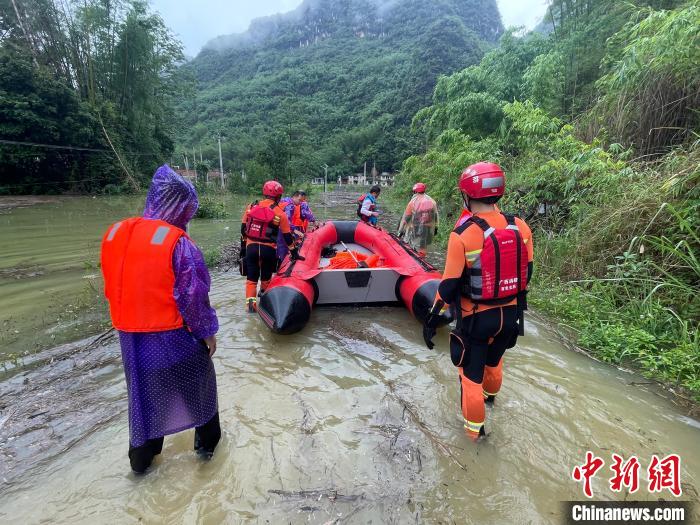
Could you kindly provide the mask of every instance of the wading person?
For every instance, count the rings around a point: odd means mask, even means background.
[[[309,227],[315,226],[315,218],[306,200],[306,193],[303,191],[295,191],[292,196],[282,199],[280,203],[286,214],[293,234],[295,238],[295,242],[301,240]],[[287,254],[289,250],[282,234],[278,235],[277,252],[277,257],[281,262]]]
[[[277,267],[278,262],[276,249],[279,235],[281,235],[286,245],[291,251],[294,258],[301,259],[293,245],[293,238],[288,219],[280,203],[284,190],[283,186],[277,181],[269,181],[264,184],[262,192],[264,199],[253,203],[244,211],[242,218],[241,233],[246,243],[246,257],[245,262],[247,279],[245,292],[246,300],[246,308],[249,313],[257,312],[258,281],[260,281],[260,294],[264,293]]]
[[[379,214],[377,203],[378,198],[381,192],[381,187],[376,185],[371,188],[369,193],[365,195],[358,209],[358,215],[361,220],[368,223],[373,226],[377,226]]]
[[[305,191],[295,191],[292,196],[281,200],[281,204],[288,218],[292,230],[305,233],[309,227],[315,225],[316,220],[306,200],[307,197]]]
[[[162,449],[164,436],[195,427],[194,449],[204,457],[211,457],[221,436],[218,411],[215,369],[211,358],[216,350],[217,316],[209,301],[210,277],[201,252],[186,233],[187,225],[197,211],[198,201],[195,187],[164,165],[156,171],[149,190],[143,216],[126,219],[111,226],[103,237],[101,259],[106,297],[109,302],[112,321],[119,334],[128,395],[130,440],[129,457],[133,471],[143,474]]]
[[[298,216],[296,210],[293,218],[292,225],[295,229],[300,226],[304,234],[311,226],[312,230],[315,227],[316,221],[315,217],[307,201],[307,195],[305,191],[300,191],[300,202]]]
[[[438,230],[438,211],[436,203],[431,197],[426,194],[426,185],[423,183],[416,183],[413,188],[414,195],[407,205],[399,225],[398,234],[401,237],[416,250],[421,257],[425,257],[427,253],[427,248],[431,244]]]
[[[501,387],[504,352],[515,345],[518,335],[523,333],[523,312],[526,308],[526,289],[533,270],[533,249],[531,232],[526,223],[519,218],[502,213],[495,207],[505,191],[505,174],[497,164],[482,162],[469,167],[462,174],[459,185],[466,207],[473,215],[450,234],[445,269],[435,302],[424,328],[424,338],[428,348],[433,348],[432,339],[436,331],[438,313],[448,306],[452,307],[457,315],[457,328],[450,335],[450,351],[453,364],[458,367],[461,387],[461,404],[466,434],[474,440],[485,433],[485,401],[493,402]]]

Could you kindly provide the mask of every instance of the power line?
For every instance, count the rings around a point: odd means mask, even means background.
[[[84,182],[89,182],[93,181],[104,180],[104,177],[95,177],[93,178],[84,179],[76,180],[54,181],[34,182],[28,182],[8,185],[0,184],[0,187],[5,188],[17,188],[29,186],[52,186],[67,185]]]
[[[69,146],[46,144],[19,141],[0,139],[0,143],[5,144],[21,146],[40,147],[40,148],[51,149],[71,150],[97,152],[111,153],[109,150],[105,149],[88,148],[84,147]]]
[[[103,153],[113,155],[112,151],[108,149],[87,148],[87,147],[70,146],[50,144],[46,144],[30,142],[0,139],[0,144],[41,148],[48,149],[68,150],[89,152],[98,153]],[[160,154],[154,153],[126,153],[126,155],[137,156],[160,156]]]

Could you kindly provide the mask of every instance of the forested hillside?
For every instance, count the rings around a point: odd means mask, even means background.
[[[532,300],[579,334],[579,342],[605,360],[634,362],[650,374],[700,393],[700,190],[700,3],[656,0],[629,3],[594,0],[554,0],[543,25],[550,30],[517,38],[509,33],[480,63],[438,81],[431,105],[418,112],[412,126],[429,147],[426,153],[406,159],[398,185],[407,196],[414,181],[429,180],[432,192],[452,220],[463,203],[455,189],[458,176],[465,166],[484,159],[502,163],[507,168],[509,190],[502,208],[519,213],[531,222],[536,232],[536,283]],[[443,226],[445,237],[451,226],[449,219]]]
[[[405,157],[416,151],[417,144],[408,127],[415,112],[428,103],[438,75],[450,73],[477,62],[503,33],[496,0],[307,0],[294,12],[253,22],[248,33],[214,39],[185,69],[197,78],[197,97],[183,101],[180,108],[187,121],[179,140],[189,152],[203,144],[206,158],[215,159],[212,137],[219,132],[226,136],[224,147],[225,164],[247,171],[250,179],[260,178],[264,172],[272,172],[282,180],[307,178],[322,173],[320,166],[328,163],[331,175],[359,170],[365,161],[374,162],[383,170],[398,168]]]
[[[158,15],[151,13],[146,2],[139,0],[88,0],[84,1],[26,0],[20,2],[0,0],[0,185],[0,193],[55,193],[67,191],[90,192],[112,189],[135,188],[152,172],[153,166],[169,157],[172,151],[176,118],[173,101],[188,85],[174,78],[177,66],[183,60],[182,49]]]

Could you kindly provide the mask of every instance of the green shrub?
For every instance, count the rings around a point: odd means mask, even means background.
[[[223,200],[207,196],[201,197],[200,196],[199,207],[195,218],[212,219],[224,219],[229,217],[229,214],[226,208],[225,202]]]
[[[220,248],[208,248],[210,249],[205,249],[203,253],[205,262],[208,268],[212,269],[219,265],[221,261],[221,257],[222,253]]]

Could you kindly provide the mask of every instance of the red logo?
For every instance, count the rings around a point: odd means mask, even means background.
[[[660,492],[664,489],[668,489],[675,497],[681,496],[682,492],[680,481],[681,459],[677,454],[672,454],[660,460],[656,455],[652,456],[651,462],[647,471],[648,475],[649,484],[648,488],[649,492]]]
[[[615,492],[621,492],[623,486],[627,488],[630,493],[635,493],[639,488],[639,473],[640,465],[636,456],[633,456],[625,462],[621,456],[613,453],[612,457],[614,462],[610,469],[614,472],[614,476],[609,480],[611,490]]]
[[[593,497],[591,482],[592,479],[596,474],[604,465],[604,460],[594,456],[592,452],[588,451],[586,454],[586,461],[584,465],[576,466],[572,472],[572,476],[575,481],[583,481],[584,485],[584,494],[589,498]]]
[[[680,497],[682,493],[680,477],[681,469],[681,457],[676,454],[671,454],[661,459],[657,455],[653,455],[647,470],[648,484],[647,488],[650,493],[657,493],[667,490],[676,497]],[[624,487],[631,494],[637,492],[640,486],[639,477],[641,466],[637,457],[633,456],[626,460],[620,455],[613,453],[610,469],[614,475],[608,480],[611,491],[620,493]],[[572,472],[572,477],[574,481],[583,483],[583,491],[586,497],[593,498],[592,480],[605,464],[603,459],[594,455],[591,451],[587,451],[584,464],[575,466]]]

